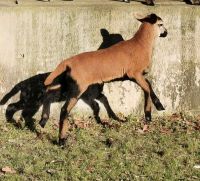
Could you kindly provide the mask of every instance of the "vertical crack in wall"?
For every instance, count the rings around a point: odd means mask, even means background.
[[[182,55],[181,62],[182,60],[181,67],[181,75],[179,79],[180,80],[179,85],[179,94],[181,98],[180,101],[180,109],[183,110],[189,110],[193,107],[192,106],[194,100],[192,99],[193,93],[195,89],[195,65],[196,59],[195,38],[195,29],[196,21],[195,14],[196,16],[195,9],[192,11],[189,9],[184,9],[183,8],[181,17],[182,17],[181,21],[182,41]]]

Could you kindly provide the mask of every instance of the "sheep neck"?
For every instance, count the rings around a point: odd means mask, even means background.
[[[149,54],[149,56],[151,56],[153,49],[154,44],[156,36],[156,33],[154,29],[154,25],[153,25],[149,23],[142,23],[139,29],[135,34],[133,38],[131,39],[132,41],[133,42],[138,44],[141,49],[145,54],[145,52]]]

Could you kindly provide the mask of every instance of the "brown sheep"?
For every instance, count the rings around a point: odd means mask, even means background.
[[[144,108],[146,124],[151,121],[151,89],[148,83],[145,79],[143,75],[146,69],[150,66],[152,53],[155,41],[157,37],[167,37],[167,31],[163,24],[162,19],[155,14],[151,14],[142,18],[136,18],[142,23],[139,29],[131,39],[126,41],[121,42],[117,44],[106,49],[90,52],[85,52],[65,60],[60,63],[57,67],[47,78],[44,83],[47,87],[47,91],[59,88],[59,85],[55,85],[53,81],[65,72],[66,78],[65,78],[68,89],[69,95],[64,105],[61,110],[60,118],[59,139],[59,144],[62,145],[64,144],[67,137],[67,133],[69,128],[69,124],[67,118],[70,111],[75,105],[80,97],[90,85],[97,83],[102,83],[111,81],[122,78],[126,76],[131,80],[135,80],[140,87],[144,90],[146,99]]]

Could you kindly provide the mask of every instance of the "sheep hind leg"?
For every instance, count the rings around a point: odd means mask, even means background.
[[[78,100],[78,97],[73,97],[71,98],[70,98],[66,101],[64,105],[61,109],[59,125],[59,144],[60,146],[64,146],[65,144],[65,142],[68,136],[70,126],[69,122],[67,118],[71,110],[76,104]]]

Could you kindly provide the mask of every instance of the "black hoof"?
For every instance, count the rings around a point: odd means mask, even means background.
[[[45,126],[47,121],[43,119],[41,119],[39,123],[39,124],[43,129]]]
[[[161,103],[160,105],[159,105],[156,107],[158,111],[164,111],[165,109]]]
[[[98,124],[102,124],[102,121],[99,116],[95,116],[96,123]]]
[[[165,110],[165,109],[161,103],[159,99],[155,99],[154,102],[154,104],[156,108],[158,111],[162,111]]]
[[[64,147],[66,144],[66,139],[64,138],[61,139],[60,137],[59,140],[58,144],[60,147]]]
[[[146,123],[150,123],[151,121],[151,112],[147,111],[146,113],[145,111],[145,121]]]

